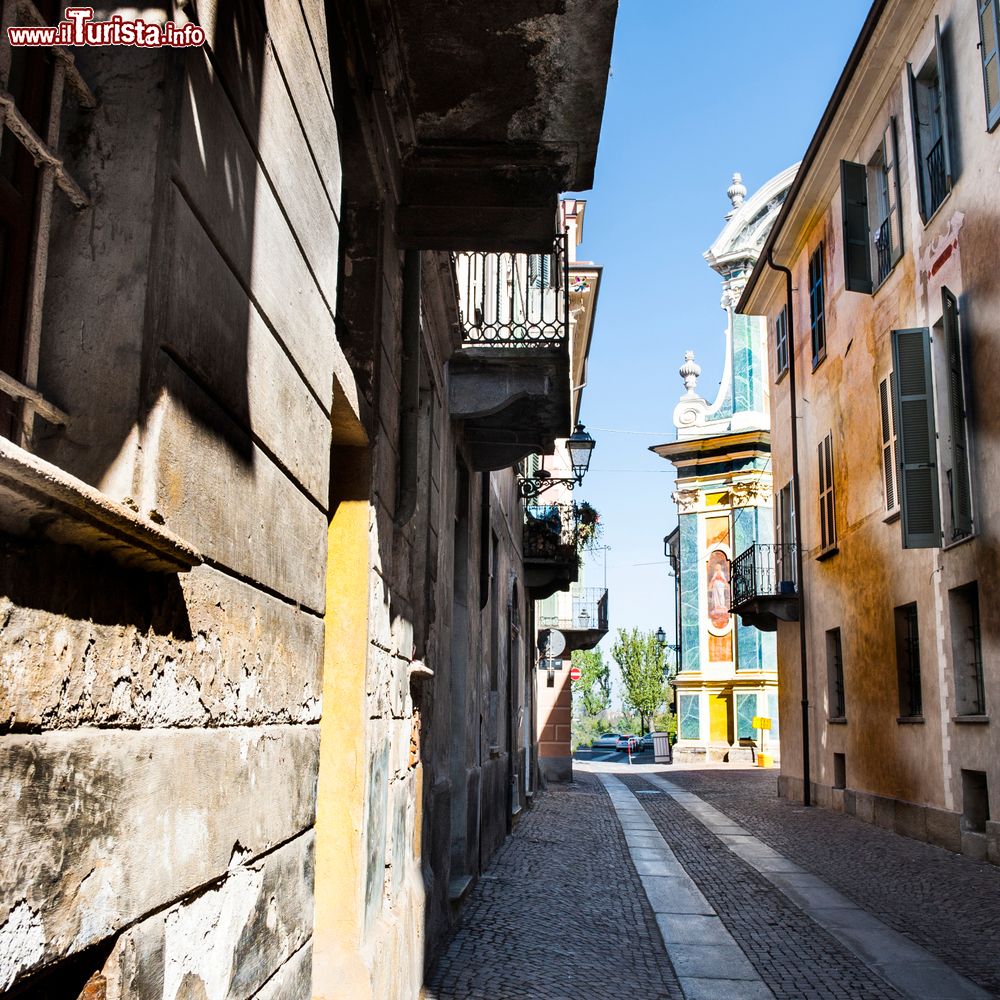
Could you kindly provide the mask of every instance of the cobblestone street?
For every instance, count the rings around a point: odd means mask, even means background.
[[[825,810],[804,808],[775,797],[775,772],[576,763],[573,786],[553,786],[540,796],[467,900],[458,927],[424,989],[427,1000],[523,998],[588,1000],[593,997],[792,998],[986,997],[1000,995],[1000,870]]]

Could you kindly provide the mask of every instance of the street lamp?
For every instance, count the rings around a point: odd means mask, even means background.
[[[661,625],[655,633],[655,639],[657,643],[661,648],[665,648],[667,644],[667,637],[665,632]]]
[[[596,441],[586,430],[582,423],[578,423],[572,435],[567,439],[566,448],[570,458],[572,477],[564,478],[555,478],[547,470],[539,470],[534,478],[520,478],[519,483],[519,495],[525,499],[534,497],[555,484],[564,484],[570,490],[581,484],[589,466],[591,457]]]

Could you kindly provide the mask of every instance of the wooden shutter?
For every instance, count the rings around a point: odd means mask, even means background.
[[[782,375],[789,367],[787,328],[787,305],[778,314],[775,321],[775,345],[777,372],[778,376]]]
[[[992,130],[1000,119],[1000,15],[998,15],[998,0],[979,0],[980,51],[982,60],[988,129]]]
[[[952,463],[950,487],[952,507],[953,537],[958,538],[972,534],[972,521],[970,472],[966,428],[966,414],[961,337],[957,299],[945,286],[942,290],[943,324],[948,366],[948,404],[952,445]]]
[[[841,182],[845,268],[845,285],[848,290],[870,294],[873,290],[869,244],[869,238],[866,169],[864,165],[841,160]]]
[[[919,100],[917,85],[911,64],[907,62],[907,71],[909,86],[914,163],[914,168],[917,184],[918,206],[921,219],[926,222],[927,217],[923,157],[920,139]]]
[[[879,387],[882,443],[883,479],[885,498],[885,507],[887,512],[893,511],[897,505],[896,474],[897,457],[896,440],[893,424],[892,403],[893,396],[892,375],[881,381]]]
[[[892,262],[894,266],[902,256],[903,245],[902,204],[900,190],[899,151],[897,132],[897,119],[891,116],[888,130],[889,134],[885,154],[891,153],[892,163],[889,180],[890,196],[893,200],[890,212],[890,232],[892,240]]]
[[[902,513],[901,520],[903,548],[935,547],[939,545],[941,534],[938,475],[929,332],[926,328],[892,331],[893,361],[895,378],[894,418],[898,444],[899,461],[897,473],[897,487]]]
[[[947,188],[950,190],[954,182],[948,106],[949,102],[948,69],[944,56],[944,51],[942,43],[939,17],[935,15],[935,39],[938,82],[940,98],[940,108],[943,155]]]
[[[818,445],[819,487],[819,501],[821,553],[836,545],[833,461],[832,456],[832,432]]]

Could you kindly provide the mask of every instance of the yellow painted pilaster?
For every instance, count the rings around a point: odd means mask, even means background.
[[[328,533],[324,667],[316,837],[315,917],[313,953],[313,997],[317,1000],[336,1000],[346,997],[362,1000],[371,996],[370,972],[361,958],[365,862],[362,839],[365,792],[365,689],[368,629],[369,504],[363,500],[344,500],[336,505]]]

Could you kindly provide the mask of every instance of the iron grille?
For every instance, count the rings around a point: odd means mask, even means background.
[[[455,266],[458,283],[460,319],[464,346],[559,346],[568,343],[568,273],[567,238],[565,233],[555,237],[551,252],[535,254],[504,252],[464,252],[455,255]]]
[[[608,631],[608,592],[606,588],[582,588],[572,594],[572,617],[567,619],[557,616],[544,616],[539,618],[539,626],[557,628],[563,631],[580,630],[595,630]]]
[[[926,165],[930,198],[927,214],[931,215],[943,201],[948,192],[944,155],[943,137],[937,140],[931,148],[926,157]]]
[[[892,270],[893,249],[891,239],[890,217],[885,217],[875,234],[875,243],[877,262],[877,283],[882,283]]]
[[[732,611],[737,611],[739,607],[759,597],[795,596],[797,592],[796,565],[796,548],[794,544],[756,543],[735,558],[732,564]]]

